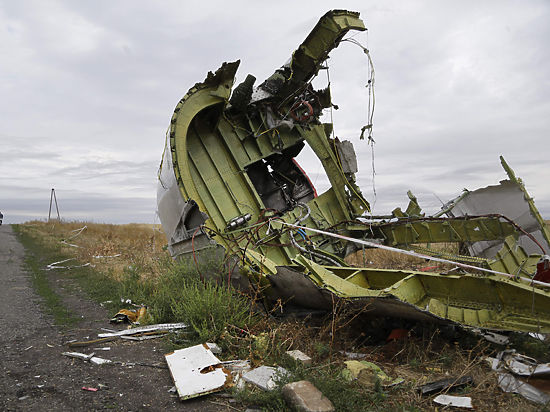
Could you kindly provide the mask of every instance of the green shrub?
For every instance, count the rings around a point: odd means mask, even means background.
[[[253,320],[250,309],[250,304],[248,299],[237,294],[225,285],[219,285],[212,282],[203,282],[187,279],[183,283],[180,293],[171,300],[171,309],[175,318],[179,321],[187,322],[194,330],[200,341],[214,341],[218,339],[228,325],[243,328]]]

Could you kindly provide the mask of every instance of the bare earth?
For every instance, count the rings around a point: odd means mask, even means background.
[[[169,370],[144,366],[96,365],[60,355],[65,351],[92,352],[94,347],[111,347],[110,351],[95,350],[96,356],[116,361],[165,365],[164,358],[165,346],[161,341],[153,340],[140,342],[114,341],[83,348],[70,349],[64,344],[71,339],[83,340],[96,338],[102,327],[113,327],[108,323],[109,313],[99,305],[89,300],[77,286],[59,272],[49,272],[51,284],[69,309],[81,319],[78,324],[68,328],[55,326],[51,317],[44,313],[40,305],[40,297],[35,294],[23,265],[25,250],[17,240],[10,226],[4,224],[0,229],[0,348],[0,411],[79,411],[102,410],[138,411],[143,410],[223,411],[238,409],[228,405],[227,397],[211,396],[183,402],[168,391],[173,385]],[[84,391],[82,387],[100,388],[100,384],[106,385],[96,392]]]

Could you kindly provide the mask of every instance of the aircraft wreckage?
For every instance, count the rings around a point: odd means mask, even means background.
[[[233,285],[260,291],[268,303],[280,302],[312,309],[331,309],[335,299],[344,299],[355,305],[366,306],[373,314],[439,322],[455,322],[467,326],[498,330],[550,333],[550,250],[550,233],[521,181],[501,157],[508,178],[497,185],[463,193],[432,217],[423,214],[414,196],[409,192],[410,202],[405,212],[398,208],[386,216],[374,216],[356,181],[357,159],[351,142],[338,139],[333,132],[333,124],[319,121],[322,111],[332,106],[330,88],[314,90],[312,80],[324,66],[330,52],[340,44],[349,31],[364,31],[365,27],[358,13],[335,9],[324,15],[285,65],[257,87],[252,74],[233,89],[233,84],[239,61],[226,63],[200,83],[193,86],[177,105],[172,116],[159,174],[158,211],[172,256],[199,262],[225,261],[229,280]],[[361,249],[377,247],[451,264],[456,268],[443,273],[350,267],[343,258]],[[319,159],[332,186],[320,195],[295,159],[307,144]],[[461,244],[461,255],[441,253],[434,245],[451,242]]]

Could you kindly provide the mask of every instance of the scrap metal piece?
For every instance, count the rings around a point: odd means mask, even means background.
[[[104,338],[121,336],[138,334],[148,332],[168,330],[186,329],[188,325],[184,323],[166,323],[162,324],[157,324],[137,327],[135,328],[122,330],[117,332],[97,334],[99,338]]]
[[[433,394],[449,389],[458,389],[472,384],[473,380],[471,376],[462,376],[455,378],[448,378],[428,383],[419,387],[418,390],[423,395],[429,395]]]
[[[550,234],[547,227],[535,206],[533,200],[528,194],[521,180],[517,178],[512,170],[501,155],[501,162],[510,179],[504,180],[497,186],[490,186],[472,191],[465,191],[459,198],[455,199],[445,206],[446,212],[450,217],[473,215],[473,216],[499,214],[504,216],[513,221],[526,232],[520,234],[516,244],[522,248],[527,255],[539,253],[550,250]],[[491,259],[495,258],[505,243],[501,240],[493,241],[477,241],[468,245],[472,255]]]
[[[198,345],[187,348],[178,350],[165,355],[166,360],[180,399],[184,400],[204,395],[222,390],[228,387],[232,386],[232,377],[230,372],[221,365],[220,361],[210,350],[206,345]]]

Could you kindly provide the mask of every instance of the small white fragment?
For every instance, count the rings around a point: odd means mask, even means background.
[[[457,407],[462,408],[473,408],[472,403],[470,397],[463,397],[447,395],[439,395],[433,399],[434,402],[441,405]]]
[[[212,353],[217,354],[221,354],[222,352],[222,350],[220,346],[215,343],[207,342],[206,343],[206,344]]]
[[[301,362],[305,365],[310,365],[312,361],[312,360],[309,356],[299,350],[290,350],[292,351],[287,351],[286,354],[295,360]]]
[[[262,389],[267,391],[275,389],[277,386],[276,379],[283,377],[289,374],[287,370],[281,367],[260,366],[260,367],[254,369],[243,374],[243,379],[248,382],[254,384]]]
[[[107,363],[111,363],[111,360],[101,358],[97,357],[92,357],[90,360],[91,363],[98,365],[106,364]]]

